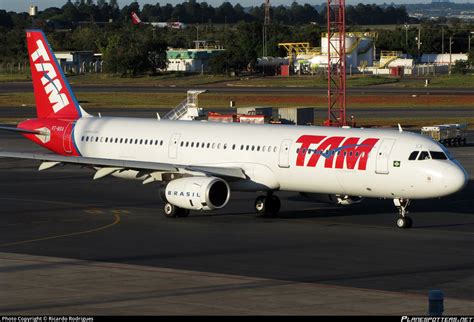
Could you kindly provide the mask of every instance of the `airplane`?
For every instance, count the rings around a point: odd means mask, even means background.
[[[161,28],[182,29],[186,28],[186,24],[179,22],[144,22],[141,20],[136,12],[131,12],[131,16],[132,22],[134,25],[147,24],[151,25],[154,27]]]
[[[313,200],[340,205],[349,205],[361,202],[365,198],[377,198],[392,199],[400,212],[395,224],[400,228],[411,228],[413,223],[407,210],[411,200],[443,197],[460,191],[467,183],[468,175],[459,162],[452,157],[446,148],[431,138],[401,130],[393,130],[262,124],[218,123],[202,121],[188,121],[119,117],[99,117],[88,114],[78,103],[42,30],[27,30],[26,35],[38,118],[22,121],[15,127],[4,127],[0,129],[18,132],[28,139],[50,151],[46,153],[33,153],[0,151],[0,157],[40,160],[39,170],[47,170],[59,165],[77,165],[94,169],[94,180],[109,176],[140,181],[144,184],[160,184],[160,196],[164,203],[163,212],[166,217],[187,217],[191,211],[209,211],[226,207],[233,191],[261,192],[254,202],[255,212],[262,216],[276,216],[282,203],[275,193],[279,191],[296,192]]]

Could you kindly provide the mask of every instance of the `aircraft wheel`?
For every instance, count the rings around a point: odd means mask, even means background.
[[[258,196],[255,201],[255,210],[258,215],[264,215],[266,211],[266,197],[264,196]]]
[[[260,196],[256,198],[255,205],[255,210],[257,214],[263,216],[267,217],[271,217],[276,216],[280,209],[281,205],[280,199],[276,196],[272,195],[267,195],[269,196]]]
[[[170,203],[165,203],[164,207],[163,208],[163,212],[166,217],[171,218],[177,217],[177,215],[181,209]]]
[[[187,217],[188,217],[190,213],[190,210],[188,209],[179,208],[178,213],[177,211],[176,217],[182,217],[180,218]]]
[[[397,219],[396,223],[398,228],[405,229],[411,228],[413,224],[413,222],[411,218],[409,217],[401,217]]]

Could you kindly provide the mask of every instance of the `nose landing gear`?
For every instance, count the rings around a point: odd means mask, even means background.
[[[406,215],[408,214],[407,208],[410,204],[410,200],[408,199],[399,198],[392,201],[394,201],[394,205],[398,208],[400,216],[397,220],[396,224],[398,228],[407,229],[412,227],[413,223],[412,219]]]

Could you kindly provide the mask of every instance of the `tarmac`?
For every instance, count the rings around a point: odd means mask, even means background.
[[[36,161],[0,159],[0,314],[5,315],[85,315],[243,315],[427,315],[429,290],[440,289],[445,293],[445,315],[474,315],[474,146],[449,148],[470,174],[469,183],[463,191],[443,199],[414,201],[409,211],[415,226],[408,231],[395,228],[397,212],[391,200],[367,200],[355,206],[339,207],[302,201],[295,193],[278,193],[283,203],[279,218],[258,218],[253,212],[254,193],[234,193],[228,206],[216,212],[191,214],[188,218],[168,219],[163,216],[157,186],[111,178],[94,181],[89,170],[71,166],[58,167],[45,172],[38,172]],[[39,147],[14,134],[0,132],[0,148],[9,151],[41,151]],[[472,132],[468,141],[473,142]]]

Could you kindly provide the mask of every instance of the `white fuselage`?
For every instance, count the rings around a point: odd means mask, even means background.
[[[205,122],[191,122],[148,119],[91,117],[78,119],[74,129],[74,143],[83,157],[105,158],[165,163],[180,165],[234,167],[243,169],[248,180],[229,182],[233,190],[252,191],[280,190],[313,193],[321,193],[368,197],[421,199],[445,196],[457,191],[466,183],[467,175],[463,168],[448,155],[448,159],[409,160],[409,156],[415,151],[434,151],[447,153],[441,145],[429,138],[414,133],[375,129],[356,129],[279,125],[231,124]],[[366,155],[364,149],[370,140],[376,142]],[[330,138],[334,144],[324,146],[324,142]],[[317,143],[302,143],[303,137]]]

